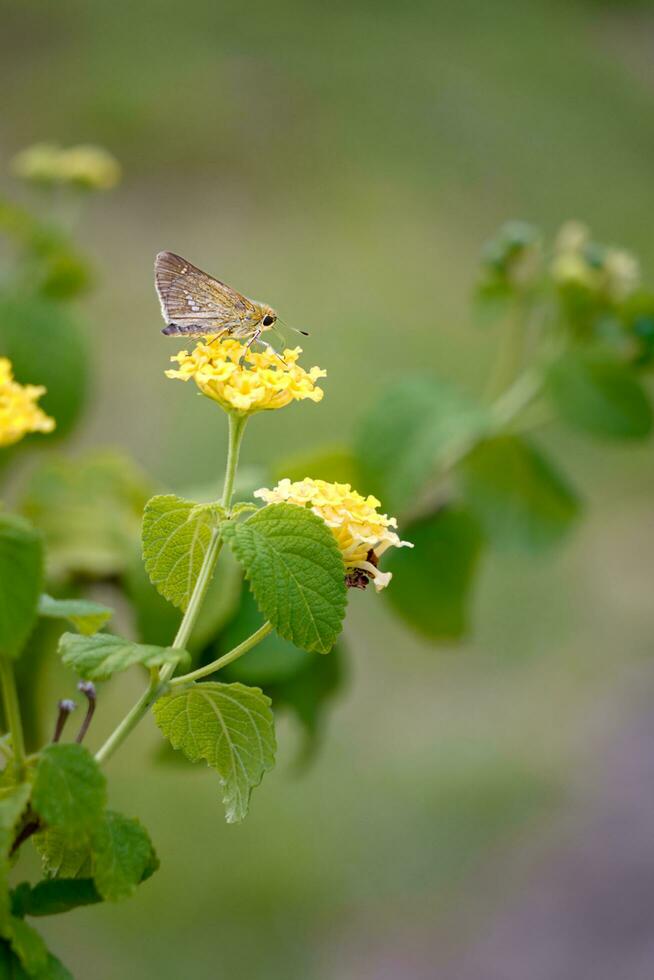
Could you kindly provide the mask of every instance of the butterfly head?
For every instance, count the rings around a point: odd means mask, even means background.
[[[271,307],[261,304],[261,326],[263,330],[272,329],[277,320],[277,313]]]

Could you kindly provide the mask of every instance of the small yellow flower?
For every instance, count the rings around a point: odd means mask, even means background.
[[[296,363],[302,348],[288,349],[283,352],[284,362],[272,351],[256,352],[249,348],[246,352],[243,344],[229,338],[198,343],[191,353],[184,350],[171,358],[179,367],[166,371],[166,376],[186,381],[193,379],[202,393],[217,402],[227,410],[245,414],[284,407],[293,401],[307,399],[318,402],[323,398],[323,390],[316,386],[316,381],[326,376],[326,372],[315,366],[307,372]]]
[[[14,380],[10,360],[0,356],[0,447],[8,446],[17,442],[30,432],[51,432],[55,426],[55,421],[44,413],[35,402],[44,394],[46,389],[42,386],[20,385]]]
[[[70,184],[93,190],[111,190],[121,179],[121,167],[117,160],[102,147],[90,145],[80,145],[65,149],[55,144],[36,144],[18,153],[12,161],[12,170],[15,175],[23,179],[40,183],[57,184]]]
[[[377,512],[381,502],[373,496],[364,497],[347,484],[332,483],[307,478],[293,483],[288,479],[282,479],[274,489],[260,488],[253,495],[269,504],[284,502],[310,508],[317,516],[321,517],[332,531],[343,556],[347,572],[347,581],[350,586],[362,588],[372,579],[376,590],[380,591],[388,585],[393,574],[381,572],[378,567],[378,560],[389,547],[414,547],[410,542],[400,540],[395,530],[397,526],[396,519]]]

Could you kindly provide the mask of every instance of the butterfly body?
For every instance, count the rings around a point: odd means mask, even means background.
[[[155,261],[155,284],[166,326],[161,330],[165,335],[198,337],[225,334],[238,339],[257,340],[262,332],[271,328],[277,320],[277,313],[269,306],[247,298],[172,252],[165,251],[158,254]]]

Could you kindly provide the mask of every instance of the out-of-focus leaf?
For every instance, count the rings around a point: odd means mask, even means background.
[[[56,879],[47,879],[32,887],[25,881],[12,891],[12,906],[15,915],[22,917],[26,915],[40,917],[64,913],[77,907],[100,903],[103,899],[91,878],[86,877],[74,878],[62,878]]]
[[[357,453],[362,475],[362,485],[356,489],[365,494],[373,493],[381,500],[383,511],[398,514],[411,504],[440,464],[446,464],[461,448],[472,444],[484,434],[489,423],[486,410],[473,402],[452,385],[434,379],[421,377],[402,381],[387,390],[365,419],[357,441]]]
[[[579,515],[580,502],[575,492],[564,478],[538,449],[524,438],[513,436],[502,436],[482,443],[462,462],[460,469],[461,482],[465,499],[491,542],[500,548],[517,548],[536,551],[554,544],[570,530]]]
[[[302,648],[327,653],[340,634],[346,606],[343,559],[331,531],[324,522],[310,511],[293,504],[270,504],[242,523],[234,522],[223,524],[221,531],[244,569],[262,614],[269,620],[279,635]]]
[[[345,447],[337,446],[327,446],[318,451],[312,451],[291,456],[281,460],[275,467],[273,471],[273,480],[276,482],[284,478],[288,478],[293,482],[302,480],[307,477],[338,483],[349,484],[356,489],[358,485],[358,464],[351,450]]]
[[[7,924],[10,913],[8,890],[9,859],[10,851],[23,816],[28,806],[31,792],[30,784],[22,784],[0,788],[0,934],[4,934],[3,929]]]
[[[36,620],[39,595],[42,587],[43,569],[43,552],[41,535],[22,518],[8,514],[0,514],[0,652],[6,656],[17,657],[29,635]]]
[[[139,534],[142,510],[150,491],[143,475],[129,458],[116,453],[100,453],[69,459],[62,459],[46,462],[33,473],[23,505],[24,511],[44,534],[48,569],[53,578],[62,579],[76,575],[91,578],[105,578],[121,574],[128,566]]]
[[[652,428],[652,409],[647,395],[633,368],[601,354],[577,352],[567,352],[551,365],[547,377],[547,389],[551,399],[564,421],[574,427],[596,436],[617,439],[636,439],[648,436]]]
[[[83,599],[56,599],[46,594],[42,594],[39,599],[38,614],[42,617],[68,620],[82,635],[92,635],[102,628],[105,623],[113,616],[113,610],[99,603]]]
[[[471,591],[483,544],[483,539],[478,523],[466,509],[460,506],[446,506],[435,513],[408,526],[403,531],[403,535],[415,545],[413,549],[392,549],[384,556],[385,568],[393,573],[393,579],[383,594],[403,619],[417,631],[434,640],[457,640],[467,632]]]
[[[70,840],[79,840],[91,832],[101,819],[106,800],[106,779],[91,754],[84,746],[72,743],[47,745],[41,752],[37,763],[32,794],[32,807],[48,827],[57,829]]]
[[[107,811],[102,822],[94,829],[92,846],[93,850],[93,876],[97,889],[105,900],[116,901],[130,897],[143,879],[147,868],[157,861],[151,841],[145,829],[138,820],[126,817],[113,811]]]
[[[58,304],[34,297],[20,298],[6,294],[0,294],[0,351],[11,360],[16,380],[23,384],[41,384],[48,390],[39,403],[44,411],[56,420],[56,428],[47,440],[67,435],[75,424],[85,403],[88,388],[90,367],[87,342],[76,320],[70,311]]]
[[[89,877],[91,873],[91,854],[89,838],[81,838],[77,840],[71,840],[62,832],[53,828],[49,828],[34,835],[33,839],[34,845],[41,858],[43,875],[47,878],[61,878],[72,879]]]

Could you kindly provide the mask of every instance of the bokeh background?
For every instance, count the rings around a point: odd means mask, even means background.
[[[523,217],[552,232],[568,217],[588,221],[600,240],[620,242],[640,255],[647,279],[654,280],[654,81],[654,5],[543,0],[440,0],[436,2],[265,2],[5,0],[0,5],[1,159],[36,141],[99,142],[115,152],[126,172],[119,190],[94,200],[79,232],[99,271],[99,288],[85,305],[95,364],[91,411],[67,451],[101,445],[124,447],[164,486],[180,487],[215,479],[227,444],[223,417],[185,386],[163,378],[172,345],[163,336],[152,280],[152,256],[167,247],[281,310],[287,322],[310,329],[307,359],[328,369],[325,400],[253,420],[244,449],[245,463],[260,463],[351,435],[361,412],[390,381],[428,366],[474,391],[484,384],[495,336],[472,322],[469,303],[481,245],[506,218]],[[510,557],[486,559],[475,595],[472,636],[458,647],[428,645],[397,622],[373,593],[353,594],[345,633],[353,654],[347,688],[333,708],[320,752],[309,769],[296,770],[297,730],[282,723],[279,766],[255,794],[251,815],[243,826],[224,825],[217,786],[208,772],[152,764],[157,735],[150,721],[112,762],[112,804],[144,819],[162,856],[162,869],[128,904],[82,910],[43,925],[50,945],[78,977],[245,977],[286,980],[567,980],[651,977],[654,967],[654,840],[651,833],[654,738],[652,649],[654,558],[652,445],[607,447],[554,430],[546,435],[587,500],[587,516],[566,546],[537,561]],[[94,732],[98,741],[139,689],[139,677],[116,680]]]

